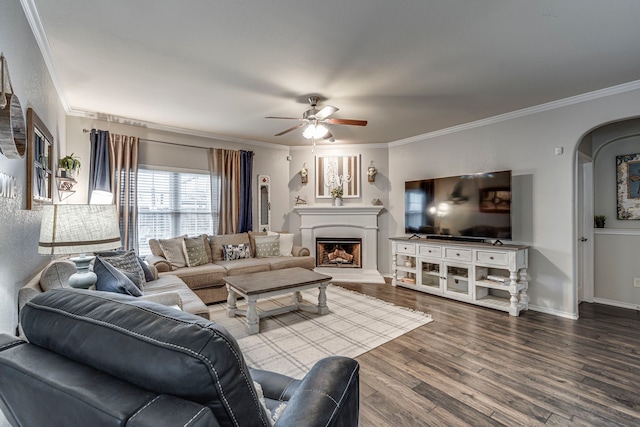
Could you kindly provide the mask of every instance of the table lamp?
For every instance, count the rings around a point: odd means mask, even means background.
[[[69,259],[76,264],[77,272],[69,278],[69,285],[78,288],[88,288],[96,283],[97,278],[95,273],[89,271],[89,264],[96,257],[87,255],[85,253],[116,249],[121,247],[119,221],[115,205],[106,205],[88,204],[84,205],[70,204],[61,204],[57,205],[44,205],[40,233],[38,253],[48,255],[61,255],[80,254]]]

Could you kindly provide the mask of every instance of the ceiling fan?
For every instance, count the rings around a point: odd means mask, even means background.
[[[303,135],[306,139],[331,139],[333,136],[325,125],[328,124],[332,125],[336,124],[341,125],[366,126],[368,121],[364,120],[328,118],[333,114],[338,111],[338,108],[329,105],[325,106],[319,110],[316,107],[321,98],[317,96],[309,96],[307,99],[311,107],[303,113],[302,118],[288,117],[276,117],[270,116],[265,118],[272,119],[281,119],[298,120],[303,122],[299,124],[274,135],[280,136],[301,128],[306,126]]]

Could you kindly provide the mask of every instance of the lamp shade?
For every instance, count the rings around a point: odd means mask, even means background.
[[[63,204],[59,205],[44,205],[43,210],[38,251],[41,254],[57,255],[62,254],[74,254],[100,251],[121,248],[121,243],[118,217],[115,205],[84,205]]]

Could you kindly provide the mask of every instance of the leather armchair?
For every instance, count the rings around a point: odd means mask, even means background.
[[[43,293],[27,303],[21,313],[21,326],[28,341],[0,333],[0,408],[13,426],[136,426],[272,426],[272,411],[285,404],[274,426],[356,426],[358,421],[359,391],[359,366],[355,360],[343,357],[332,357],[320,360],[301,381],[280,374],[248,368],[236,341],[224,328],[197,316],[168,307],[126,296],[93,291],[62,289]],[[255,384],[265,392],[263,405]]]

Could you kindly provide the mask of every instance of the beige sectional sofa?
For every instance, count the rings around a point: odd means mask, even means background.
[[[150,239],[149,244],[153,255],[146,257],[146,261],[157,269],[160,277],[167,275],[175,275],[181,279],[207,304],[225,301],[227,297],[227,291],[223,277],[244,274],[262,272],[294,267],[300,267],[312,270],[316,267],[315,257],[311,256],[308,248],[293,245],[290,256],[280,256],[258,257],[256,253],[256,237],[268,235],[263,232],[249,232],[245,233],[212,236],[204,235],[200,236],[205,242],[208,262],[202,265],[190,266],[182,266],[182,263],[171,260],[171,256],[164,253],[162,241],[158,239]],[[242,244],[249,245],[251,253],[251,258],[229,260],[225,261],[223,247],[225,245],[239,245]]]
[[[157,278],[152,281],[147,281],[144,286],[144,299],[166,305],[177,305],[184,311],[209,319],[209,309],[197,295],[178,277],[170,274],[159,277],[152,267],[152,271]],[[34,297],[47,290],[69,287],[65,280],[76,271],[75,264],[67,260],[53,261],[33,277],[19,290],[18,299],[19,310]]]

